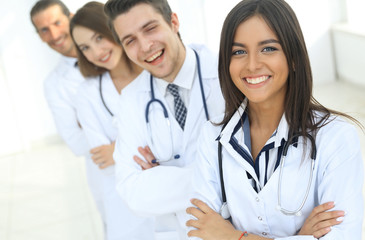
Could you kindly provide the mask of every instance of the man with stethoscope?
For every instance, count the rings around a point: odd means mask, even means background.
[[[156,216],[156,232],[161,232],[161,238],[156,233],[156,238],[163,239],[186,239],[186,233],[179,224],[174,214],[180,211],[184,212],[189,203],[188,197],[191,191],[191,179],[192,171],[188,166],[193,162],[196,150],[195,142],[198,137],[202,124],[212,117],[222,113],[224,105],[217,74],[217,57],[202,46],[184,46],[179,35],[179,22],[176,14],[172,12],[166,0],[144,1],[121,1],[111,0],[106,3],[105,8],[107,14],[110,18],[119,41],[130,59],[137,64],[146,69],[142,74],[124,89],[121,98],[118,118],[118,137],[115,148],[114,157],[116,164],[116,176],[117,188],[122,198],[132,210],[142,215]],[[137,148],[146,145],[150,147],[160,166],[143,171],[133,158],[137,153]],[[140,162],[145,168],[149,168],[149,164]],[[185,225],[185,219],[181,219],[181,224]]]

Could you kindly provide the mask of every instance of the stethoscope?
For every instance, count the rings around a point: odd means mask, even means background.
[[[146,104],[145,115],[145,119],[147,127],[149,138],[149,145],[156,159],[154,162],[162,162],[180,158],[179,154],[174,155],[173,146],[173,139],[171,125],[169,118],[167,109],[161,100],[155,98],[153,83],[153,77],[151,73],[150,77],[150,81],[151,97],[150,101]],[[171,147],[170,148],[170,154],[167,154],[168,157],[164,158],[160,155],[156,149],[152,136],[152,132],[150,123],[149,118],[149,114],[150,108],[153,103],[159,104],[163,111],[164,118],[169,131]],[[209,116],[206,102],[204,89],[202,80],[201,71],[200,60],[197,51],[193,50],[195,54],[197,62],[198,75],[201,93],[205,114],[207,121],[209,120]]]
[[[310,140],[312,149],[311,154],[311,162],[310,175],[307,186],[305,195],[299,207],[295,210],[289,210],[282,207],[281,202],[281,185],[284,166],[288,150],[290,145],[298,143],[295,140],[302,136],[301,134],[295,134],[291,137],[288,140],[284,145],[283,152],[280,161],[280,167],[278,185],[278,204],[276,208],[282,213],[286,215],[290,215],[301,216],[302,214],[302,209],[308,197],[313,177],[315,158],[316,160],[316,150],[317,152],[315,141],[313,137],[308,133],[306,137]],[[222,157],[222,144],[218,141],[218,156],[220,179],[222,195],[222,200],[223,204],[220,210],[220,215],[226,219],[230,219],[231,216],[228,207],[226,197],[224,182],[223,178]]]
[[[102,102],[105,108],[113,118],[114,115],[108,107],[105,102],[102,91],[102,76],[100,73],[99,78],[99,91]]]

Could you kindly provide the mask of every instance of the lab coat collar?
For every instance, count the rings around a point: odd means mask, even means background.
[[[220,141],[223,147],[233,158],[234,159],[253,177],[256,182],[258,182],[258,180],[254,169],[234,148],[230,142],[231,138],[232,135],[238,122],[241,121],[241,117],[244,115],[245,109],[246,109],[248,100],[245,98],[241,105],[235,113],[222,131],[220,135],[217,140]],[[246,152],[252,157],[250,151],[245,144],[241,146],[244,150]]]
[[[272,135],[269,140],[270,141],[274,142],[275,145],[273,146],[276,148],[282,145],[282,140],[288,141],[289,126],[288,124],[284,113],[282,116],[282,117],[277,128]]]
[[[275,143],[274,148],[278,147],[283,144],[282,143],[283,138],[286,142],[288,140],[289,126],[284,113],[282,116],[278,126],[268,141],[273,142]],[[238,110],[236,112],[228,123],[225,128],[217,139],[218,141],[224,135],[229,135],[229,137],[231,136],[234,129],[239,119],[241,118],[245,111],[247,106],[248,100],[249,99],[245,98]]]
[[[192,57],[195,64],[194,68],[197,72],[197,66],[194,52],[191,50],[193,49],[197,52],[200,59],[202,79],[204,85],[204,80],[209,79],[216,79],[218,75],[217,63],[218,59],[217,57],[211,57],[216,55],[206,47],[203,45],[196,44],[192,44],[186,47],[187,51],[187,57]],[[135,89],[138,89],[138,91],[146,92],[150,92],[150,74],[146,69],[129,85],[135,86]],[[166,91],[157,90],[163,93]],[[154,88],[156,89],[156,84],[154,84]],[[190,85],[192,86],[193,81]],[[162,81],[166,82],[163,79]],[[167,87],[167,81],[166,84]]]
[[[192,49],[187,47],[186,50],[186,56],[182,67],[173,82],[173,84],[177,85],[178,87],[183,88],[187,90],[191,90],[195,77],[197,73],[196,72],[197,67],[195,55]],[[159,92],[167,94],[166,93],[166,89],[169,82],[166,81],[162,79],[157,78],[153,78],[157,81],[155,85]]]
[[[173,83],[178,86],[184,88],[188,90],[191,90],[196,74],[197,68],[197,63],[196,59],[195,54],[191,48],[187,47],[186,48],[186,55],[184,63],[178,74],[174,80]]]
[[[204,82],[204,79],[213,79],[217,78],[218,74],[218,55],[212,51],[204,45],[198,44],[189,44],[188,48],[194,49],[198,54],[200,61],[201,68],[201,72],[203,80]]]
[[[62,54],[61,59],[62,61],[66,63],[66,64],[74,67],[77,66],[77,58],[70,57],[64,56]]]
[[[246,97],[241,105],[222,131],[220,135],[217,140],[221,142],[224,147],[233,157],[239,164],[243,166],[248,173],[254,178],[256,182],[259,182],[256,174],[254,169],[251,164],[246,161],[236,150],[234,146],[232,145],[231,140],[232,135],[233,135],[238,122],[241,121],[242,117],[245,113],[248,101]],[[289,126],[286,120],[285,114],[284,113],[276,130],[274,132],[270,139],[266,142],[265,147],[276,148],[280,146],[287,141],[288,136]],[[240,145],[248,155],[252,158],[250,149],[244,144]],[[274,144],[274,146],[271,145]]]

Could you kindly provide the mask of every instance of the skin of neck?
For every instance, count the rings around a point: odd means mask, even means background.
[[[284,96],[278,101],[273,104],[272,102],[260,104],[252,103],[249,102],[248,107],[248,115],[250,122],[250,128],[261,129],[262,131],[266,131],[271,135],[279,125],[281,119],[284,112]]]
[[[61,55],[63,55],[67,57],[77,58],[77,54],[76,47],[73,43],[72,45],[68,52],[67,52]]]
[[[179,44],[178,53],[179,54],[178,59],[176,65],[178,67],[174,68],[174,69],[172,74],[166,78],[163,79],[170,83],[172,83],[173,82],[180,71],[184,63],[186,56],[186,51],[185,47],[181,41],[181,39],[178,44]]]
[[[133,79],[141,73],[143,69],[131,61],[129,61],[127,57],[123,54],[121,57],[121,58],[117,65],[113,69],[109,70],[110,75],[112,79],[120,79],[118,80],[124,79],[128,79],[132,77],[133,77]]]

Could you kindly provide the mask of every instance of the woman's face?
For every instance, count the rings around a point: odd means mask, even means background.
[[[282,104],[286,94],[287,84],[286,84],[289,72],[287,60],[282,48],[275,33],[269,28],[264,19],[258,16],[253,16],[239,25],[235,34],[232,46],[232,51],[230,67],[230,75],[235,85],[248,99],[250,103],[265,104]]]
[[[118,64],[121,60],[122,52],[122,48],[110,41],[100,34],[92,30],[82,26],[75,26],[73,30],[73,36],[77,46],[84,55],[86,59],[95,65],[109,70],[113,70]]]

